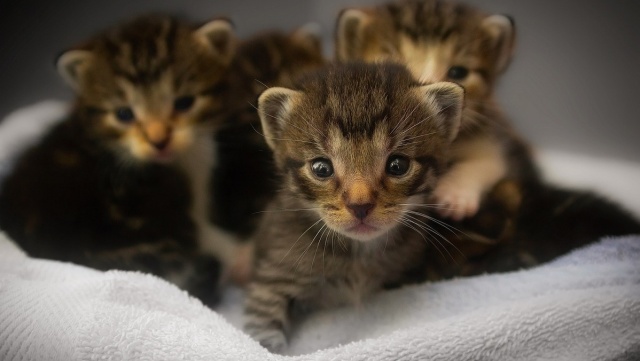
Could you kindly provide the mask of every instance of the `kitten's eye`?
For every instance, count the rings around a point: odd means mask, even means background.
[[[174,102],[174,110],[179,111],[185,111],[189,109],[193,106],[195,99],[193,96],[184,96],[177,98]]]
[[[127,107],[123,107],[116,109],[115,114],[117,118],[120,122],[127,123],[129,123],[133,121],[135,117],[133,112],[131,108]]]
[[[447,76],[449,79],[456,80],[461,80],[465,79],[468,75],[469,71],[468,69],[462,66],[452,66],[448,71]]]
[[[327,178],[333,175],[334,171],[333,170],[332,164],[330,160],[322,158],[319,158],[312,161],[311,166],[312,171],[317,177],[322,178]]]
[[[409,169],[410,164],[410,160],[406,157],[398,155],[393,155],[388,158],[386,168],[386,172],[391,175],[396,176],[401,176],[407,173]]]

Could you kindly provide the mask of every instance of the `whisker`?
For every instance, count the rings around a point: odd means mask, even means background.
[[[294,270],[297,270],[298,265],[306,253],[310,248],[313,244],[315,240],[318,235],[326,226],[326,224],[323,224],[323,225],[316,233],[309,244],[298,258],[294,264]]]
[[[427,244],[433,244],[436,249],[441,255],[442,257],[446,259],[446,258],[442,252],[436,244],[428,240],[423,233],[419,231],[416,227],[409,223],[408,223],[406,219],[401,218],[396,221],[398,222],[409,228],[413,230],[420,235]]]
[[[454,244],[434,228],[414,216],[406,214],[406,216],[411,219],[421,224],[426,228],[425,230],[431,234],[435,234],[436,236],[450,245],[463,257],[465,257],[464,253]],[[453,257],[447,248],[439,239],[435,239],[440,243],[451,259],[452,261],[457,262]]]
[[[281,263],[287,256],[293,248],[302,237],[307,232],[318,223],[322,221],[322,217],[315,222],[301,234],[298,238],[290,248],[279,262],[278,265],[282,264]]]
[[[323,229],[324,227],[324,229],[320,235],[320,236],[318,239],[318,243],[314,252],[314,255],[312,261],[311,267],[313,270],[313,267],[317,253],[320,243],[328,228],[325,223]]]
[[[252,214],[267,213],[288,212],[302,211],[306,211],[317,210],[321,209],[321,207],[317,207],[315,208],[309,208],[289,209],[283,209],[271,210],[257,211]]]
[[[442,235],[431,227],[426,224],[418,219],[407,214],[405,214],[406,220],[414,224],[422,229],[426,232],[430,234],[434,233],[442,239],[447,240]],[[434,241],[438,242],[445,251],[451,260],[455,262],[455,260],[445,245],[437,238],[433,238],[432,243],[435,245]]]

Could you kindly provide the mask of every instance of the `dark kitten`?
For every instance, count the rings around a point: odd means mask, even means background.
[[[147,271],[172,281],[208,302],[213,301],[219,270],[219,261],[204,251],[228,258],[231,252],[206,220],[208,173],[215,159],[211,133],[222,120],[216,116],[224,105],[213,91],[228,68],[235,48],[230,23],[219,19],[198,28],[164,16],[146,16],[112,28],[90,39],[78,48],[63,53],[58,60],[59,71],[77,92],[75,106],[67,118],[18,159],[12,172],[3,182],[0,195],[0,226],[32,256],[69,261],[102,269],[112,268]]]
[[[216,205],[213,212],[218,223],[226,229],[244,236],[250,235],[256,227],[260,214],[279,186],[279,180],[272,160],[273,156],[261,133],[260,119],[257,113],[257,101],[260,93],[270,87],[277,86],[292,87],[294,80],[306,72],[318,68],[324,64],[320,39],[311,26],[304,26],[288,34],[274,31],[258,34],[240,43],[233,61],[220,87],[228,112],[223,125],[216,135],[219,159],[216,169],[215,185]]]
[[[266,140],[274,152],[275,161],[284,179],[284,188],[269,207],[255,236],[256,256],[254,279],[250,285],[246,309],[248,319],[246,330],[270,350],[279,351],[286,346],[285,332],[289,325],[289,307],[292,303],[339,302],[345,299],[356,301],[379,289],[420,279],[428,247],[427,240],[415,230],[429,226],[421,218],[425,216],[414,204],[423,204],[430,195],[448,164],[451,144],[459,129],[463,98],[463,89],[453,83],[419,84],[403,66],[389,64],[375,65],[356,63],[330,67],[307,77],[295,89],[271,88],[262,94],[259,101],[259,111]]]

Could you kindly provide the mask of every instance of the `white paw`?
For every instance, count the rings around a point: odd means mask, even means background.
[[[433,201],[439,205],[438,211],[441,216],[459,221],[465,218],[475,215],[479,208],[481,197],[481,193],[472,187],[450,181],[441,181],[438,185],[433,193]]]

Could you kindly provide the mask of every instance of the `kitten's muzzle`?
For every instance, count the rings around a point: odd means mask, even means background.
[[[363,220],[369,215],[375,206],[375,204],[371,203],[366,203],[364,204],[347,204],[347,207],[352,214],[358,219],[362,221]]]
[[[159,151],[162,151],[166,149],[171,141],[172,129],[169,125],[163,124],[165,123],[154,121],[156,122],[150,122],[143,127],[143,132],[148,142],[155,148]]]

